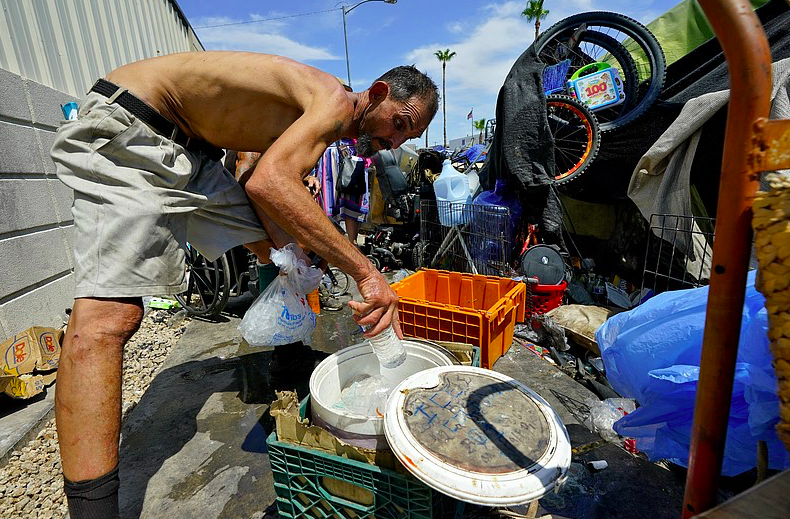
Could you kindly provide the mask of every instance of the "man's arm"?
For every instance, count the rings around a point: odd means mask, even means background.
[[[320,209],[302,183],[303,174],[312,168],[329,145],[337,139],[342,122],[328,110],[321,113],[307,112],[286,130],[260,159],[245,188],[260,219],[267,215],[298,241],[352,276],[356,282],[365,302],[361,303],[352,301],[348,304],[355,312],[355,319],[359,324],[372,326],[365,336],[375,336],[391,324],[398,336],[402,336],[397,319],[397,297],[381,274],[373,266],[364,255],[338,232]]]

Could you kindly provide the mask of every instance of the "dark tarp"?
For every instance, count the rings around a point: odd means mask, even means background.
[[[544,65],[537,60],[534,50],[531,46],[516,61],[499,92],[496,110],[497,126],[486,162],[480,174],[481,184],[485,189],[492,189],[496,178],[515,179],[527,217],[541,225],[541,236],[548,243],[561,244],[561,214],[558,202],[547,187],[550,183],[548,172],[553,171],[554,165],[545,113],[545,103],[540,78]],[[729,88],[727,64],[718,41],[713,38],[667,67],[666,83],[658,100],[635,122],[602,134],[599,155],[581,177],[570,185],[574,198],[601,203],[627,199],[626,193],[633,170],[640,158],[677,117],[686,101],[704,94]],[[690,177],[711,217],[715,212],[726,116],[726,105],[705,124]],[[774,62],[790,56],[790,8],[785,0],[773,0],[756,10],[766,33]]]
[[[529,221],[539,224],[540,237],[545,243],[557,245],[565,250],[562,232],[562,213],[559,200],[551,190],[554,161],[552,141],[546,117],[546,104],[541,81],[544,64],[537,59],[534,47],[530,46],[517,60],[511,69],[498,95],[496,110],[497,125],[485,163],[479,174],[481,184],[485,190],[493,189],[496,178],[503,178],[518,191],[524,215]]]

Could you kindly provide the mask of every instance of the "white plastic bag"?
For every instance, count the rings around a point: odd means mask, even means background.
[[[279,250],[272,249],[270,257],[273,263],[280,268],[280,274],[253,303],[246,313],[239,326],[242,336],[252,346],[278,346],[301,341],[309,345],[316,325],[316,316],[307,303],[305,295],[317,289],[322,276],[320,269],[307,265],[305,261],[298,258],[298,247],[292,243]]]

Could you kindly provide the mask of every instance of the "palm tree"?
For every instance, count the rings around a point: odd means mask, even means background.
[[[479,135],[478,144],[482,144],[483,142],[483,137],[482,132],[485,128],[485,119],[481,119],[479,120],[475,120],[474,123],[474,128],[479,131]]]
[[[444,51],[440,50],[435,51],[435,55],[442,64],[442,92],[443,114],[443,118],[444,138],[443,145],[447,148],[446,121],[446,93],[445,89],[446,67],[447,62],[451,60],[457,53],[446,48]]]
[[[522,12],[522,16],[526,17],[528,21],[535,21],[535,39],[537,40],[540,30],[540,20],[545,19],[549,12],[549,10],[544,10],[543,8],[544,0],[529,0],[525,8]]]

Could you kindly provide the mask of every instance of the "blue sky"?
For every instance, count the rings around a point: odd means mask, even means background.
[[[362,90],[383,72],[397,65],[413,64],[430,75],[441,88],[441,65],[433,54],[436,50],[449,48],[458,54],[447,65],[447,132],[450,139],[471,133],[471,122],[466,119],[471,108],[475,119],[494,117],[497,94],[511,66],[534,39],[534,26],[519,15],[526,1],[399,0],[394,5],[372,0],[347,15],[347,23],[352,84],[355,90]],[[332,0],[268,1],[264,0],[177,0],[206,49],[243,50],[284,55],[345,79],[346,70],[341,7],[343,3]],[[571,14],[592,10],[617,11],[647,24],[680,0],[547,0],[544,5],[551,13],[542,23],[542,29]],[[429,144],[440,143],[442,139],[441,109],[429,128]],[[205,26],[267,19],[280,19],[217,27]],[[303,16],[292,16],[317,11],[329,11]]]

